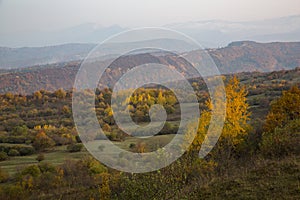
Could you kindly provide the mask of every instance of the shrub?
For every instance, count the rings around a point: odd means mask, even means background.
[[[35,149],[31,146],[20,146],[19,151],[21,156],[31,155],[35,153]]]
[[[49,137],[44,131],[40,131],[36,136],[34,140],[33,145],[36,150],[41,151],[45,150],[45,149],[53,147],[55,144],[55,143],[52,138]]]
[[[73,152],[80,152],[82,150],[83,146],[82,144],[71,144],[67,146],[67,150],[72,153]]]
[[[266,157],[280,157],[295,153],[296,154],[298,154],[300,150],[299,144],[300,140],[300,120],[294,120],[282,128],[277,127],[273,132],[271,132],[263,133],[262,140],[259,146],[260,148],[261,153]]]
[[[9,174],[0,167],[0,183],[2,183],[6,182],[9,178]]]
[[[106,172],[107,172],[107,168],[99,162],[95,160],[93,162],[89,163],[90,167],[89,168],[89,172],[93,174],[100,174]]]
[[[71,138],[64,137],[60,135],[56,134],[52,134],[54,135],[51,135],[51,139],[54,141],[57,146],[65,145],[73,143],[73,139]]]
[[[0,151],[0,161],[3,161],[8,159],[8,157],[7,153],[2,151],[1,153]]]
[[[21,175],[25,176],[26,175],[31,175],[32,177],[36,177],[40,175],[41,173],[40,168],[36,165],[32,165],[27,167],[21,171]]]
[[[135,149],[136,148],[136,144],[135,143],[131,143],[129,147],[131,149]]]
[[[21,156],[32,155],[35,151],[33,147],[28,145],[23,145],[19,144],[21,145],[7,144],[0,144],[0,151],[2,151],[6,153],[9,153],[10,150],[13,149],[17,150]]]
[[[111,127],[106,123],[105,123],[102,128],[104,132],[111,132]]]
[[[1,136],[0,138],[0,142],[3,143],[19,144],[21,144],[26,143],[24,142],[28,139],[24,136]]]
[[[21,155],[20,154],[18,150],[14,149],[10,149],[8,153],[8,156],[13,156],[11,157],[17,156]]]
[[[286,125],[290,121],[300,118],[300,90],[297,86],[293,86],[290,90],[286,91],[284,91],[282,96],[278,99],[272,102],[271,109],[266,118],[266,123],[264,127],[265,131],[269,132],[273,131],[276,127],[282,127]]]
[[[112,141],[116,141],[120,142],[125,140],[125,134],[121,132],[115,131],[114,131],[109,134],[111,135],[108,135],[108,139]]]
[[[39,163],[38,166],[42,174],[43,173],[49,172],[51,173],[55,173],[56,171],[56,167],[51,164],[50,164],[46,162],[42,162],[44,163]]]
[[[23,134],[23,136],[28,134],[28,127],[24,125],[22,126],[18,126],[14,128],[13,127],[12,134],[16,136],[22,136]]]
[[[44,160],[45,158],[44,154],[40,154],[42,153],[38,154],[37,158],[35,159],[39,162],[40,162]]]
[[[281,157],[289,152],[288,142],[289,138],[288,139],[287,135],[283,135],[277,130],[279,129],[275,129],[274,132],[270,133],[264,133],[260,145],[260,149],[262,154],[266,157]]]
[[[1,188],[0,189],[0,199],[28,199],[29,197],[29,192],[28,190],[24,190],[21,185],[7,185],[9,184],[5,185]]]

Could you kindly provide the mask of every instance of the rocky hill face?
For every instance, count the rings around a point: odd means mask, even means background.
[[[293,69],[300,66],[300,42],[288,43],[269,43],[265,44],[245,41],[243,42],[234,42],[224,48],[216,49],[208,49],[209,53],[215,62],[222,74],[257,71],[268,72],[285,69]],[[68,89],[72,88],[76,75],[81,63],[80,61],[70,62],[40,66],[15,70],[0,70],[0,93],[10,92],[17,93],[31,93],[37,90],[43,89],[52,91],[61,88]],[[110,64],[108,73],[103,78],[101,83],[112,88],[115,82],[119,78],[131,68],[146,63],[159,63],[175,69],[187,77],[195,76],[196,71],[183,58],[172,55],[154,55],[150,53],[143,53],[134,55],[120,57],[112,62],[112,60],[107,60]]]

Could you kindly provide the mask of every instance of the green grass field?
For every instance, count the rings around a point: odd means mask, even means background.
[[[71,153],[67,151],[67,146],[54,147],[56,148],[52,151],[44,153],[45,159],[41,162],[46,162],[54,165],[58,165],[62,164],[66,160],[78,160],[87,156],[91,155],[85,148],[80,152]],[[129,137],[123,142],[112,142],[117,146],[125,150],[130,151],[130,144],[136,144],[143,141],[146,145],[148,150],[152,151],[164,146],[170,142],[175,135],[163,135],[161,136],[156,136],[149,138],[139,138]],[[9,160],[4,161],[0,162],[0,167],[11,175],[15,173],[20,169],[26,166],[34,164],[38,164],[38,161],[36,160],[37,154],[27,156],[22,156],[10,157]],[[89,145],[92,145],[91,148],[97,150],[99,145],[104,145],[104,148],[109,148],[108,141],[104,140],[99,140],[89,143]],[[105,150],[111,150],[107,149]]]
[[[57,165],[62,164],[65,160],[72,159],[79,159],[83,157],[89,153],[85,150],[81,151],[83,152],[70,153],[66,150],[66,146],[60,146],[62,147],[57,147],[53,152],[45,153],[44,152],[45,158],[42,162],[52,163],[50,164]],[[4,161],[0,162],[0,166],[3,170],[7,171],[10,175],[13,174],[23,167],[34,164],[38,164],[38,161],[36,160],[37,154],[33,154],[35,155],[26,156],[22,156],[10,157],[9,160]]]

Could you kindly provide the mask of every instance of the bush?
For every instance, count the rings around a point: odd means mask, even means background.
[[[35,149],[31,146],[21,146],[19,149],[19,151],[21,156],[31,155],[35,153]]]
[[[13,185],[7,184],[0,188],[0,199],[28,199],[29,197],[29,192],[28,190],[24,190],[21,185]]]
[[[55,146],[55,143],[52,138],[49,137],[44,131],[40,131],[35,137],[33,144],[33,147],[38,151],[42,151],[48,148],[52,148],[51,147]]]
[[[136,148],[136,144],[135,143],[131,143],[129,146],[130,149],[135,149]]]
[[[31,175],[32,177],[36,177],[40,175],[41,173],[40,168],[36,165],[32,165],[27,167],[21,171],[21,175],[25,176],[26,175]]]
[[[47,173],[45,172],[55,173],[56,171],[56,167],[51,164],[47,163],[48,162],[44,162],[39,164],[38,163],[39,170],[40,168],[41,173]]]
[[[111,132],[109,136],[108,134],[108,139],[112,141],[115,141],[120,142],[125,140],[125,134],[121,132],[115,131],[113,132]]]
[[[2,151],[1,153],[0,151],[0,161],[3,161],[8,159],[8,157],[7,153]]]
[[[16,135],[17,136],[22,136],[23,134],[23,136],[28,134],[28,127],[24,125],[22,126],[18,126],[13,129],[12,134]]]
[[[2,183],[6,182],[9,178],[9,174],[5,171],[3,171],[3,170],[0,166],[0,183]]]
[[[26,143],[24,142],[28,139],[24,136],[1,136],[0,138],[0,142],[3,143],[19,144],[21,144]]]
[[[105,132],[111,132],[111,127],[106,123],[102,126],[102,130]]]
[[[275,128],[274,132],[268,133],[263,133],[262,140],[259,146],[260,148],[261,153],[266,157],[280,157],[292,154],[298,154],[300,151],[299,142],[300,144],[300,120],[294,120],[290,122],[284,127],[282,128]]]
[[[66,145],[73,143],[73,142],[72,138],[67,138],[57,134],[53,134],[51,137],[53,141],[54,141],[57,146]]]
[[[40,162],[44,160],[45,158],[44,154],[40,154],[42,153],[38,154],[37,158],[35,159],[39,162]]]
[[[35,151],[33,147],[29,145],[23,145],[19,144],[21,145],[9,144],[0,144],[0,151],[2,151],[6,153],[7,155],[11,149],[17,150],[21,156],[32,155]]]
[[[277,127],[282,127],[289,123],[290,121],[295,120],[300,118],[300,90],[297,86],[293,86],[290,90],[286,91],[284,91],[282,96],[278,99],[272,102],[271,109],[269,113],[266,118],[266,123],[264,127],[265,131],[268,132],[275,131],[273,130]]]
[[[8,156],[13,156],[11,157],[17,156],[21,155],[20,154],[18,150],[14,149],[10,149],[8,153]]]
[[[73,152],[80,152],[82,150],[83,146],[82,144],[71,144],[67,146],[67,150],[72,153]]]

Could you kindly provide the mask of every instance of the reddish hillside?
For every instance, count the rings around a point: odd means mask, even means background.
[[[235,42],[224,48],[218,49],[209,49],[208,51],[217,65],[221,73],[225,74],[249,71],[263,71],[267,72],[285,69],[293,69],[300,66],[300,42],[290,43],[272,43],[264,44],[252,42]],[[70,62],[65,64],[56,64],[13,71],[0,70],[0,93],[8,92],[19,93],[31,93],[40,89],[45,89],[51,91],[60,88],[68,89],[72,88],[80,62]],[[116,80],[130,68],[147,63],[160,63],[176,69],[187,77],[194,76],[196,72],[184,59],[171,55],[155,55],[145,53],[143,54],[127,56],[116,59],[110,67],[109,73],[102,79],[102,83],[108,86],[112,86]]]

